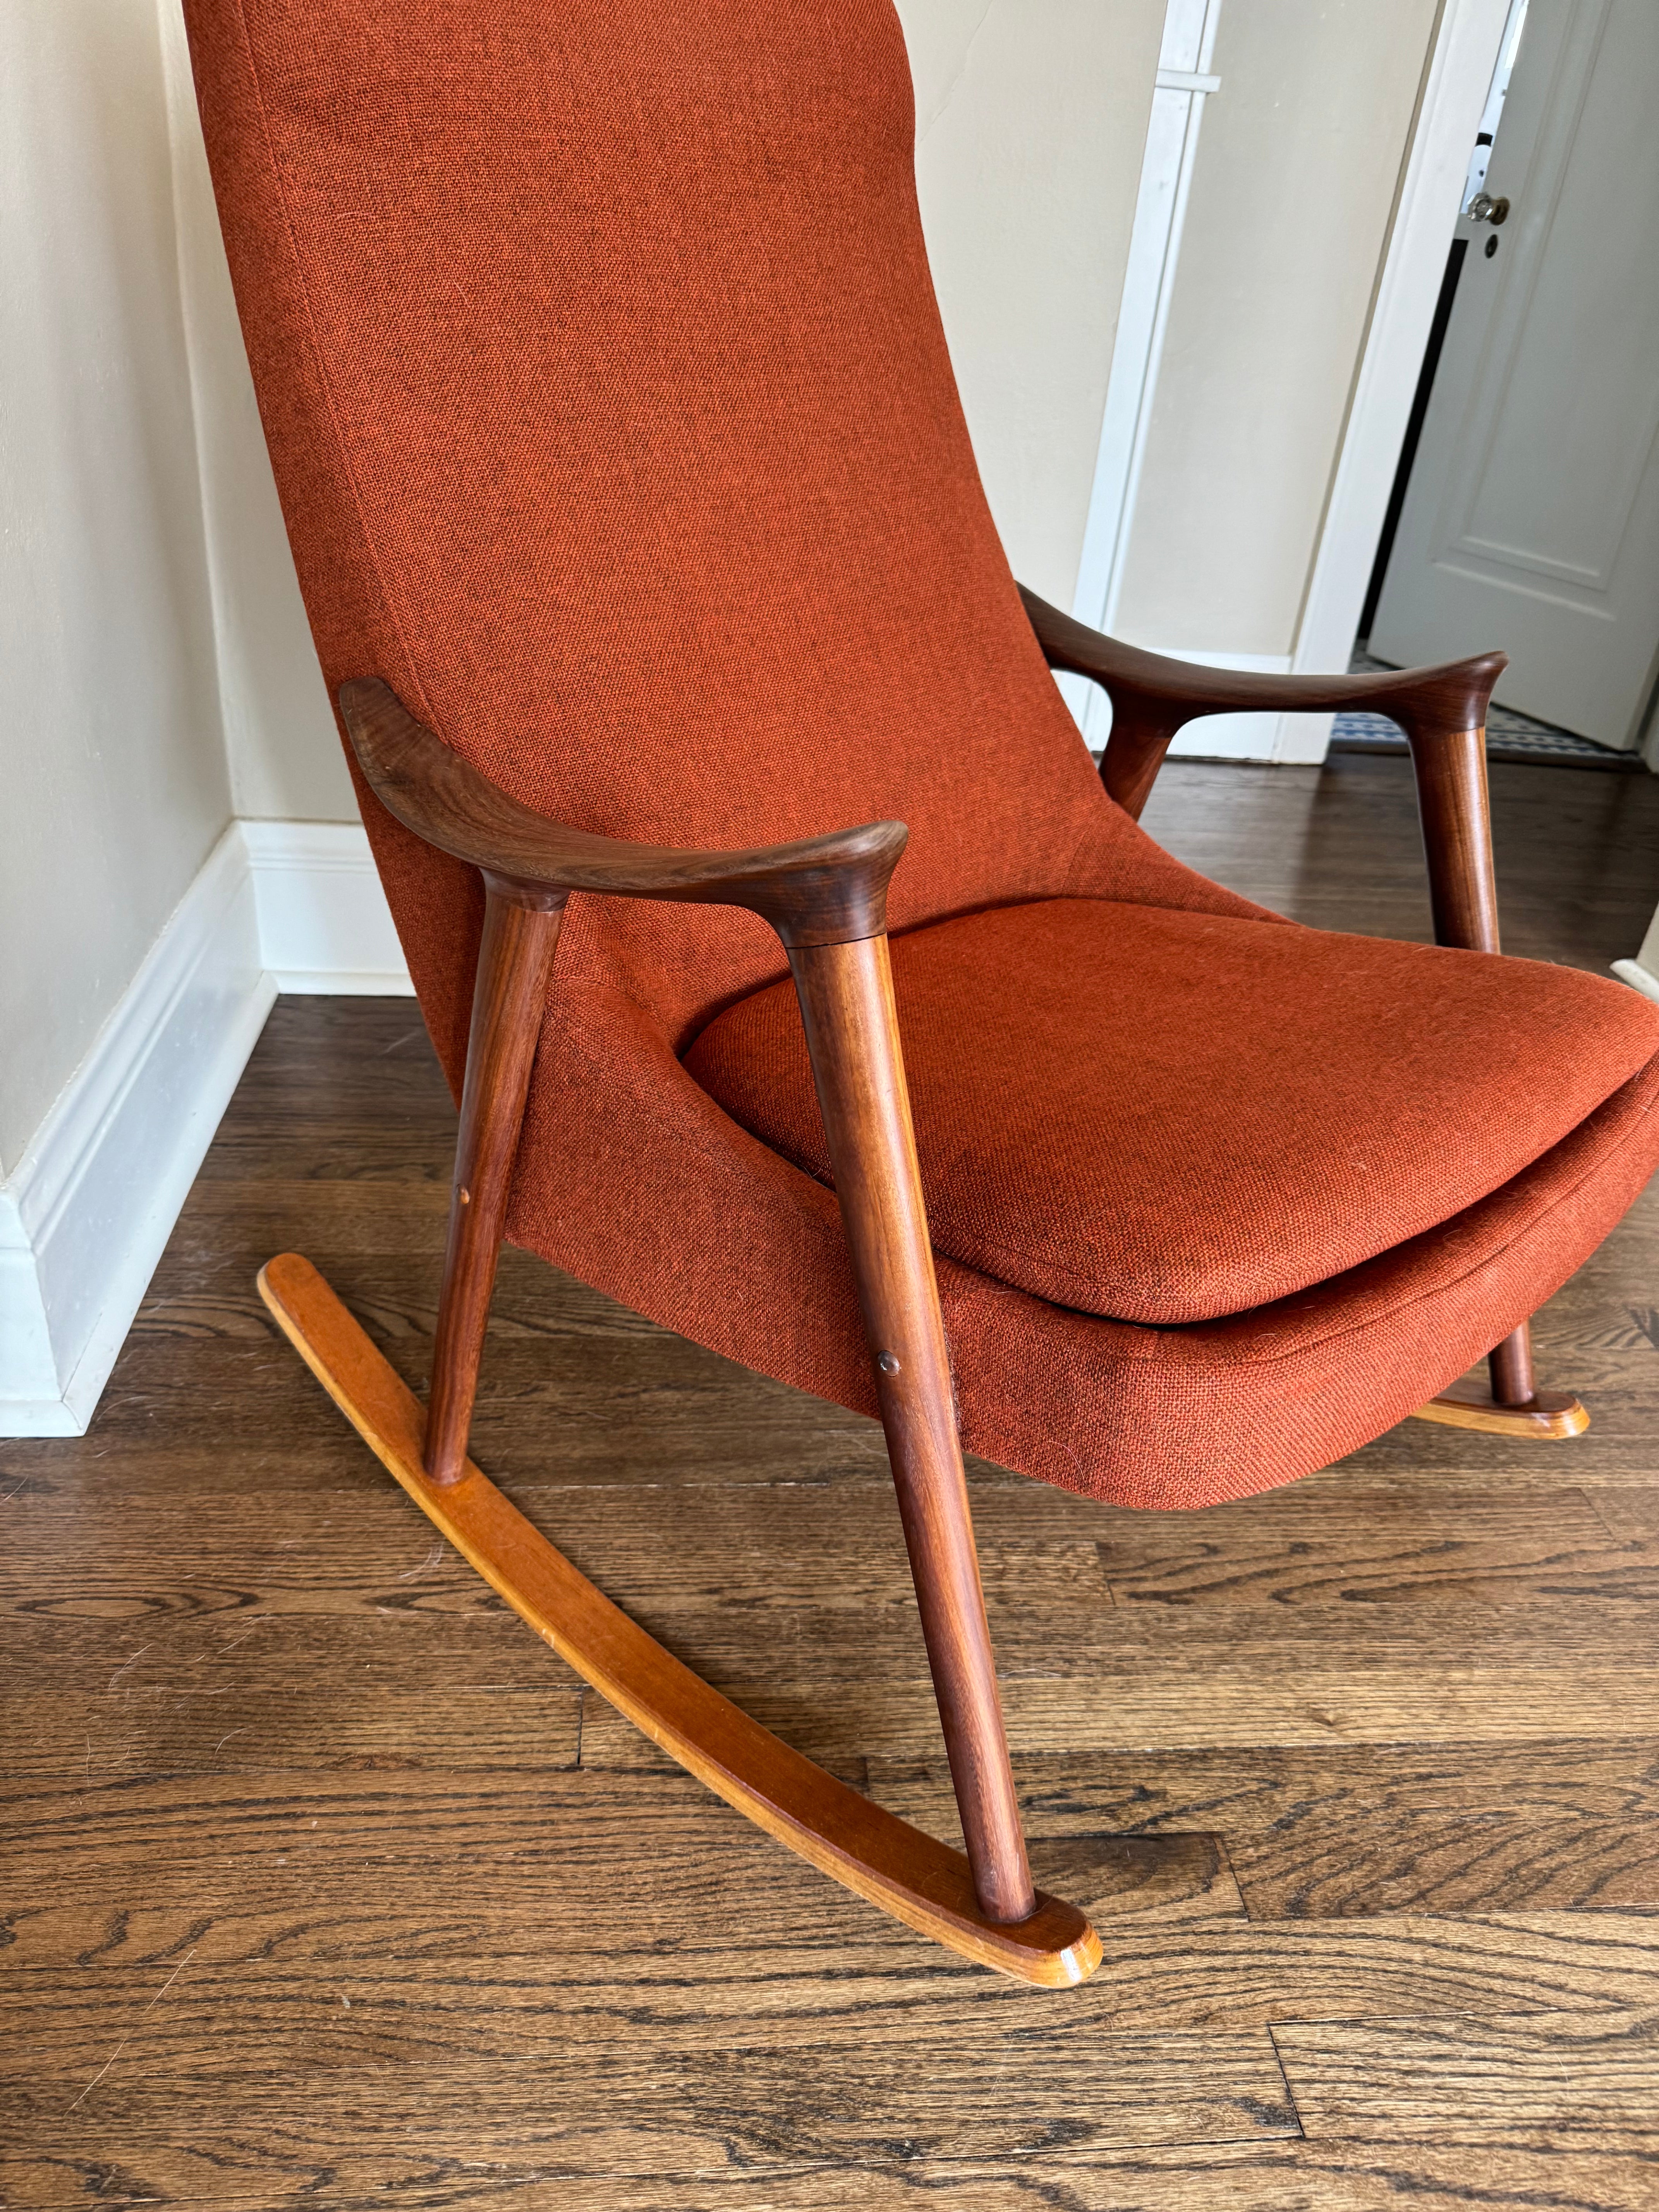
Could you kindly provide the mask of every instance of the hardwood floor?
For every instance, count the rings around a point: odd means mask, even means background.
[[[914,1939],[757,1835],[591,1695],[440,1545],[272,1331],[252,1288],[257,1264],[285,1245],[313,1255],[413,1381],[429,1355],[454,1116],[410,1000],[280,1000],[84,1440],[0,1444],[5,1632],[0,2200],[6,2207],[396,2205],[558,2212],[877,2212],[944,2203],[975,2212],[1351,2212],[1388,2206],[1659,2207],[1659,1189],[1539,1320],[1540,1375],[1586,1398],[1595,1425],[1575,1443],[1523,1444],[1412,1423],[1295,1489],[1187,1517],[1110,1510],[978,1465],[974,1503],[1036,1879],[1088,1905],[1107,1947],[1100,1975],[1064,1996],[1001,1982]],[[475,1455],[598,1583],[726,1692],[898,1812],[956,1833],[879,1431],[675,1340],[522,1255],[507,1255],[486,1359]],[[1322,772],[1168,768],[1147,825],[1184,858],[1304,919],[1407,937],[1427,927],[1405,764],[1347,756]],[[1493,774],[1510,949],[1599,967],[1634,951],[1659,892],[1659,781],[1527,767]]]

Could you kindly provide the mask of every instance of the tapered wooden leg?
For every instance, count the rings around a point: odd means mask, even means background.
[[[1500,945],[1483,726],[1438,724],[1427,714],[1403,722],[1412,750],[1437,944],[1497,954]],[[1589,1414],[1575,1396],[1535,1389],[1528,1324],[1524,1322],[1489,1354],[1490,1392],[1456,1383],[1419,1410],[1416,1418],[1451,1425],[1550,1441],[1581,1434],[1589,1425]]]
[[[1100,778],[1109,796],[1134,820],[1139,820],[1170,746],[1188,716],[1180,708],[1172,706],[1159,713],[1141,702],[1114,698],[1112,724],[1100,763]]]
[[[1017,1923],[1032,1913],[1034,1896],[1010,1765],[975,1547],[947,1354],[900,1054],[886,939],[883,936],[846,944],[793,949],[791,957],[874,1370],[874,1376],[964,1838],[981,1905],[992,1921]]]
[[[1403,722],[1412,752],[1421,830],[1430,884],[1435,939],[1437,945],[1495,953],[1500,949],[1484,726],[1440,726],[1426,717]]]
[[[519,890],[487,877],[485,920],[477,963],[423,1455],[426,1473],[437,1484],[454,1483],[463,1473],[486,1325],[504,1227],[511,1178],[550,967],[562,922],[563,898]]]
[[[1524,1322],[1491,1352],[1488,1363],[1492,1395],[1494,1403],[1505,1407],[1530,1407],[1537,1399],[1532,1356],[1529,1323]]]

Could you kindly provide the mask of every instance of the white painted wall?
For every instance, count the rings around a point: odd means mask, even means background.
[[[193,381],[206,541],[215,600],[224,741],[233,812],[242,818],[328,822],[355,821],[358,811],[300,595],[265,446],[236,313],[195,101],[179,0],[155,0],[161,21],[168,123],[173,137],[182,295]]]
[[[1016,573],[1048,599],[1070,606],[1080,556],[1164,15],[1164,0],[896,0],[916,84],[918,185],[932,267],[957,375],[990,504]]]
[[[1272,657],[1292,653],[1439,8],[1430,0],[1224,0],[1212,64],[1222,86],[1206,107],[1118,614],[1120,634],[1159,647]]]
[[[9,0],[0,13],[0,732],[4,802],[0,811],[0,1169],[9,1169],[106,1021],[228,821],[231,795],[219,724],[212,624],[175,243],[171,163],[155,0]]]

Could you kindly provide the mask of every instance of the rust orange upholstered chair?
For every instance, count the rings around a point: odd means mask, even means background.
[[[1109,643],[1018,592],[992,526],[954,388],[916,216],[908,66],[889,0],[186,0],[197,82],[239,307],[307,608],[347,729],[368,834],[463,1123],[429,1411],[420,1408],[312,1269],[285,1255],[262,1278],[272,1310],[386,1463],[479,1569],[596,1684],[734,1803],[862,1894],[973,1957],[1042,1982],[1077,1980],[1100,1955],[1083,1916],[1030,1888],[980,1593],[957,1438],[1028,1475],[1139,1507],[1197,1507],[1294,1480],[1421,1408],[1494,1346],[1492,1395],[1427,1407],[1443,1417],[1547,1434],[1583,1425],[1576,1401],[1534,1391],[1524,1324],[1631,1204],[1659,1153],[1659,1011],[1613,983],[1497,955],[1480,723],[1499,659],[1370,679],[1249,678],[1181,666]],[[890,1818],[766,1735],[611,1609],[465,1459],[473,1384],[501,1235],[751,1368],[884,1419],[968,1848],[964,1857]],[[1174,730],[1206,712],[1361,699],[1396,715],[1413,743],[1440,946],[1375,942],[1290,925],[1176,864],[1135,820]],[[1097,678],[1115,703],[1102,787],[1048,669]]]

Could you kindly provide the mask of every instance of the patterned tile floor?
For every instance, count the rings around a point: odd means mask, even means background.
[[[1642,768],[1640,755],[1621,752],[1493,703],[1488,713],[1487,750],[1491,760],[1546,761],[1624,771]],[[1386,716],[1362,711],[1337,715],[1333,726],[1332,750],[1374,752],[1405,752],[1407,744],[1396,725]],[[1350,664],[1351,673],[1381,672],[1391,665],[1357,648]]]

